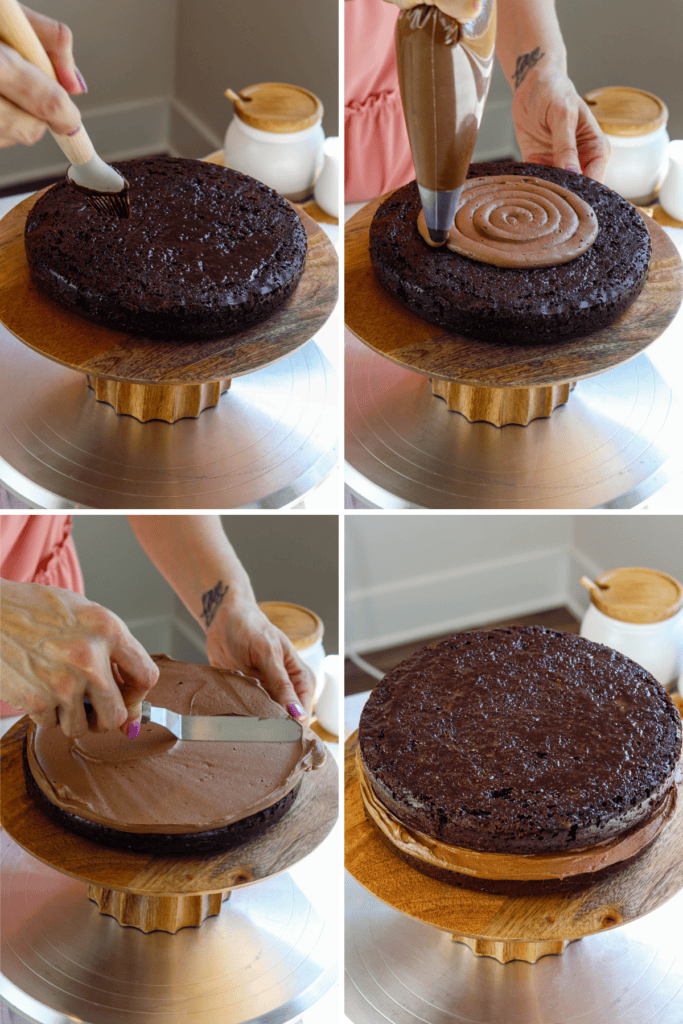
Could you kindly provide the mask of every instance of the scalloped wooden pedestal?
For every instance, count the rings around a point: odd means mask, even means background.
[[[517,897],[491,894],[448,884],[422,873],[403,860],[384,840],[379,830],[366,817],[355,766],[358,734],[354,733],[345,743],[345,867],[370,894],[404,914],[450,934],[453,940],[465,944],[475,955],[492,957],[502,963],[518,960],[534,963],[545,955],[560,955],[571,942],[633,921],[654,910],[683,887],[683,798],[683,787],[679,791],[676,812],[649,849],[638,860],[611,878],[573,893]]]
[[[458,382],[431,378],[432,391],[435,396],[444,399],[449,410],[460,413],[470,422],[485,421],[497,426],[509,424],[528,425],[533,419],[549,417],[557,407],[566,403],[577,382],[570,382],[542,387],[520,388],[496,388],[463,384]]]
[[[196,418],[206,409],[217,405],[221,397],[230,387],[231,379],[200,384],[172,385],[141,384],[116,381],[89,375],[86,382],[97,400],[111,405],[118,414],[130,415],[142,422],[158,419],[171,423],[183,418]]]
[[[508,940],[502,941],[470,937],[453,933],[453,940],[464,944],[477,956],[486,956],[494,958],[501,963],[507,963],[514,960],[521,960],[532,964],[542,957],[548,955],[558,955],[562,953],[571,940],[553,940],[536,942]]]
[[[135,927],[146,933],[157,930],[173,933],[185,927],[201,925],[207,918],[219,914],[223,902],[230,897],[231,890],[216,893],[185,895],[164,895],[140,894],[89,884],[87,888],[87,897],[96,903],[100,913],[114,917],[121,926]]]

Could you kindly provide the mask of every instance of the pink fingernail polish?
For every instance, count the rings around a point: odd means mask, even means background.
[[[78,81],[84,93],[88,93],[88,88],[86,83],[82,75],[76,66],[74,71]]]
[[[571,166],[567,167],[567,171],[568,170],[575,173],[581,173],[579,167]]]
[[[297,703],[291,703],[287,705],[287,709],[291,716],[295,718],[305,717],[305,712],[301,705]]]
[[[128,738],[134,739],[138,737],[140,730],[140,722],[136,721],[131,723],[128,729]]]

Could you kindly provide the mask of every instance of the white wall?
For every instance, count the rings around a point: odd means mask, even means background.
[[[583,573],[591,576],[618,566],[641,565],[663,570],[683,580],[682,516],[594,515],[405,515],[397,516],[346,516],[346,648],[366,652],[474,625],[566,605],[579,617],[588,605],[588,594],[578,582]]]
[[[475,515],[346,516],[346,644],[367,651],[482,622],[482,614],[490,619],[529,612],[561,603],[565,589],[565,563],[571,543],[571,516],[497,516]]]

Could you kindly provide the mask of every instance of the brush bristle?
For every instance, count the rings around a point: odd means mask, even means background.
[[[91,206],[106,216],[116,216],[121,219],[128,219],[130,216],[130,204],[128,191],[127,188],[120,192],[114,193],[87,194],[87,199]]]

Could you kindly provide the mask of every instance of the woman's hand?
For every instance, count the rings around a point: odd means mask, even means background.
[[[83,736],[89,729],[100,732],[120,728],[125,735],[137,736],[141,700],[159,677],[157,667],[120,619],[110,611],[68,590],[30,583],[17,583],[3,580],[0,584],[0,618],[2,699],[28,714],[37,725],[47,727],[59,725],[68,737]],[[86,718],[84,696],[90,699],[94,711]]]
[[[588,106],[577,93],[570,79],[562,72],[546,68],[538,72],[534,69],[527,74],[515,92],[512,107],[513,119],[523,161],[555,166],[584,174],[599,181],[603,181],[610,152],[610,146]]]
[[[301,659],[287,637],[268,620],[255,602],[243,597],[232,597],[228,594],[218,610],[207,631],[207,651],[210,663],[215,667],[236,670],[259,679],[275,701],[287,709],[292,716],[299,719],[310,716],[315,688],[315,678],[313,672]]]
[[[85,84],[74,63],[71,32],[67,26],[23,7],[24,11],[48,55],[57,75],[57,82],[23,58],[9,45],[0,41],[0,148],[6,148],[17,143],[32,145],[41,139],[48,126],[58,134],[69,134],[81,123],[80,111],[67,94],[87,92]]]

